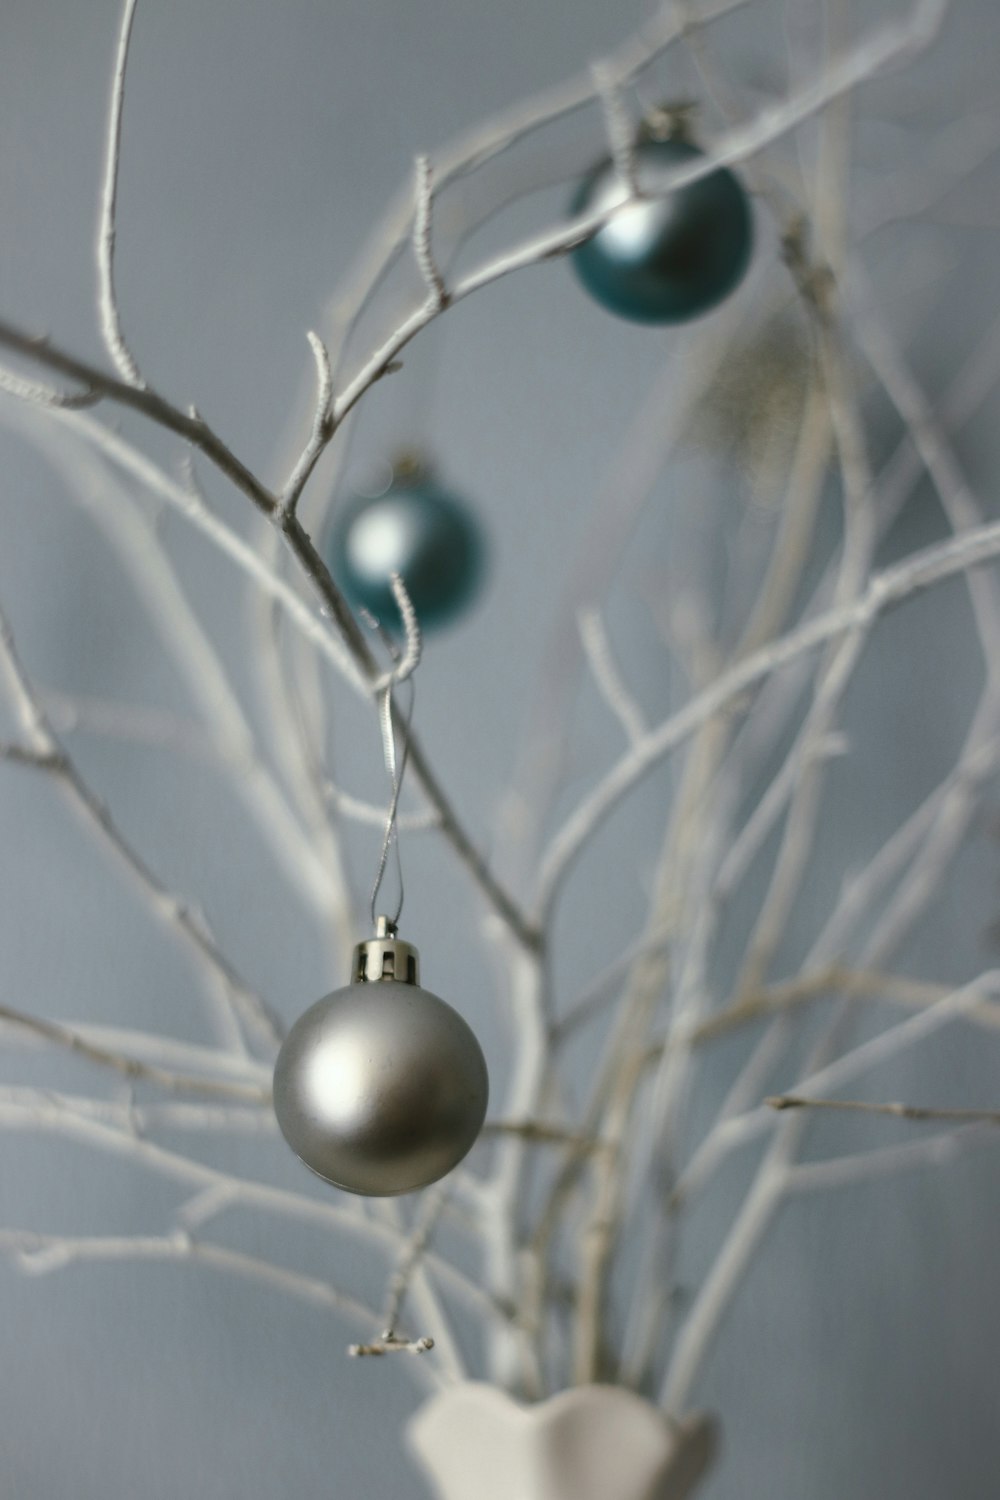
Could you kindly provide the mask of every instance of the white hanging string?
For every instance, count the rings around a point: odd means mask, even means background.
[[[400,575],[394,573],[391,578],[393,592],[405,630],[405,644],[402,652],[376,621],[368,617],[393,660],[393,668],[379,684],[379,719],[385,765],[390,782],[391,792],[382,845],[371,895],[370,912],[373,928],[379,914],[375,909],[390,856],[394,858],[399,893],[395,911],[389,918],[393,926],[397,926],[402,911],[405,891],[398,837],[398,813],[400,794],[408,757],[409,731],[415,704],[415,686],[413,675],[420,659],[422,645],[420,629],[413,606]],[[402,755],[397,754],[396,734],[398,717],[397,689],[405,687],[408,699],[402,721],[404,729]]]
[[[400,793],[408,755],[408,734],[415,698],[414,685],[411,678],[407,684],[409,700],[404,715],[405,733],[402,754],[397,757],[396,738],[396,710],[394,688],[388,685],[380,695],[379,714],[385,762],[391,785],[391,798],[387,812],[384,835],[371,896],[370,910],[373,926],[376,920],[376,908],[381,887],[390,856],[394,859],[398,889],[398,898],[394,912],[390,917],[393,926],[397,926],[402,910],[405,892],[399,844],[397,820]]]

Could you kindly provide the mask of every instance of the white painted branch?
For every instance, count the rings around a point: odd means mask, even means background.
[[[105,169],[101,198],[97,253],[99,294],[98,299],[102,333],[106,347],[120,375],[130,384],[142,389],[144,384],[137,365],[125,341],[121,326],[114,281],[114,259],[116,235],[116,209],[121,149],[122,123],[127,63],[136,4],[136,0],[125,0],[122,17],[113,81],[108,124]]]
[[[7,618],[0,610],[0,665],[11,684],[15,705],[25,729],[47,761],[45,769],[88,828],[104,844],[124,870],[152,916],[183,944],[209,982],[209,990],[221,1003],[220,1018],[232,1046],[243,1045],[238,1028],[234,1029],[229,1012],[233,1012],[272,1049],[280,1045],[281,1029],[264,1000],[242,978],[214,940],[201,916],[166,888],[117,827],[107,807],[84,780],[72,760],[49,726],[36,691],[19,659]]]
[[[640,197],[635,146],[636,131],[625,107],[621,85],[613,70],[605,62],[598,62],[592,69],[594,84],[603,112],[611,160],[617,176],[629,200]]]
[[[426,286],[431,304],[439,312],[447,306],[449,296],[442,273],[435,259],[432,244],[432,227],[434,184],[431,163],[427,157],[420,155],[415,160],[415,199],[413,233],[414,256]]]
[[[735,704],[750,689],[803,654],[849,632],[865,633],[881,614],[923,590],[1000,555],[1000,523],[993,523],[916,553],[899,564],[873,575],[857,601],[831,609],[800,625],[724,673],[674,715],[652,731],[613,768],[582,801],[552,841],[541,866],[537,909],[545,915],[566,872],[594,832],[619,802],[654,765],[711,718]]]
[[[333,380],[329,354],[325,345],[317,333],[310,330],[307,336],[314,359],[316,370],[316,396],[313,422],[308,440],[281,492],[280,508],[285,511],[294,512],[303,491],[318,461],[334,433],[332,409]]]
[[[788,1172],[786,1186],[789,1193],[829,1191],[875,1181],[907,1171],[950,1166],[964,1151],[991,1143],[991,1132],[973,1126],[937,1133],[928,1138],[827,1159],[796,1164]]]
[[[778,1111],[793,1110],[812,1110],[871,1114],[918,1122],[941,1121],[965,1125],[974,1123],[1000,1125],[1000,1110],[925,1107],[898,1102],[874,1102],[855,1100],[812,1098],[797,1094],[787,1093],[768,1097],[764,1102],[767,1106]]]
[[[621,725],[630,744],[635,745],[641,742],[647,732],[646,720],[622,678],[600,612],[595,608],[586,608],[579,613],[578,619],[581,641],[596,684],[606,704]]]
[[[24,1272],[35,1275],[51,1274],[74,1265],[132,1261],[181,1262],[198,1265],[244,1277],[338,1314],[364,1329],[372,1327],[377,1315],[361,1301],[324,1280],[299,1273],[260,1258],[205,1241],[198,1241],[182,1231],[170,1236],[107,1236],[79,1237],[61,1236],[20,1229],[0,1229],[0,1252],[12,1258]],[[441,1383],[433,1367],[421,1361],[412,1368],[434,1389]]]
[[[353,1202],[313,1198],[218,1170],[138,1136],[132,1131],[119,1130],[62,1105],[54,1095],[41,1100],[0,1099],[0,1129],[22,1130],[62,1136],[138,1164],[165,1178],[199,1190],[218,1189],[230,1204],[284,1216],[290,1220],[342,1230],[392,1254],[399,1244],[398,1232],[381,1221],[367,1218]],[[435,1253],[427,1252],[426,1263],[470,1313],[488,1322],[502,1318],[497,1304],[488,1291]]]

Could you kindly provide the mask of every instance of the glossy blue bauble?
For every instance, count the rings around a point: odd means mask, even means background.
[[[399,480],[378,498],[358,497],[339,510],[331,529],[328,551],[332,574],[351,602],[368,610],[386,629],[397,633],[402,624],[391,588],[391,573],[401,574],[422,627],[438,625],[448,621],[473,600],[484,570],[484,546],[479,528],[464,503],[428,478]]]
[[[586,290],[605,308],[625,318],[644,323],[679,323],[702,315],[726,297],[740,283],[750,261],[753,235],[752,215],[747,194],[737,178],[723,168],[661,198],[628,203],[571,256],[575,269]],[[695,147],[681,140],[645,141],[636,150],[640,185],[652,195],[667,172],[704,157]],[[574,216],[609,207],[627,195],[610,161],[595,168],[580,185],[570,208]]]

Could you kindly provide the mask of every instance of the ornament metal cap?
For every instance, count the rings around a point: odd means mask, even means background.
[[[398,938],[396,924],[387,916],[379,916],[376,920],[375,936],[356,945],[352,961],[351,982],[357,984],[391,981],[415,986],[419,984],[419,954],[414,946]]]

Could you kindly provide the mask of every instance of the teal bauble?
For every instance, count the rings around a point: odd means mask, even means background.
[[[398,632],[402,624],[391,586],[391,574],[400,573],[422,627],[435,627],[449,622],[474,600],[484,572],[485,547],[479,526],[464,501],[439,485],[425,470],[403,466],[385,492],[375,497],[357,496],[338,511],[331,526],[327,551],[333,577],[352,603],[367,610],[389,631]]]
[[[586,289],[599,304],[622,317],[646,324],[681,323],[709,311],[733,291],[746,272],[751,256],[753,236],[752,214],[746,191],[733,173],[721,168],[661,198],[654,197],[625,204],[626,192],[610,161],[600,164],[583,180],[570,206],[573,216],[606,209],[622,200],[623,206],[592,237],[572,253],[573,266]],[[644,191],[655,196],[658,179],[686,164],[703,159],[703,153],[684,140],[643,141],[635,151],[639,178]]]

